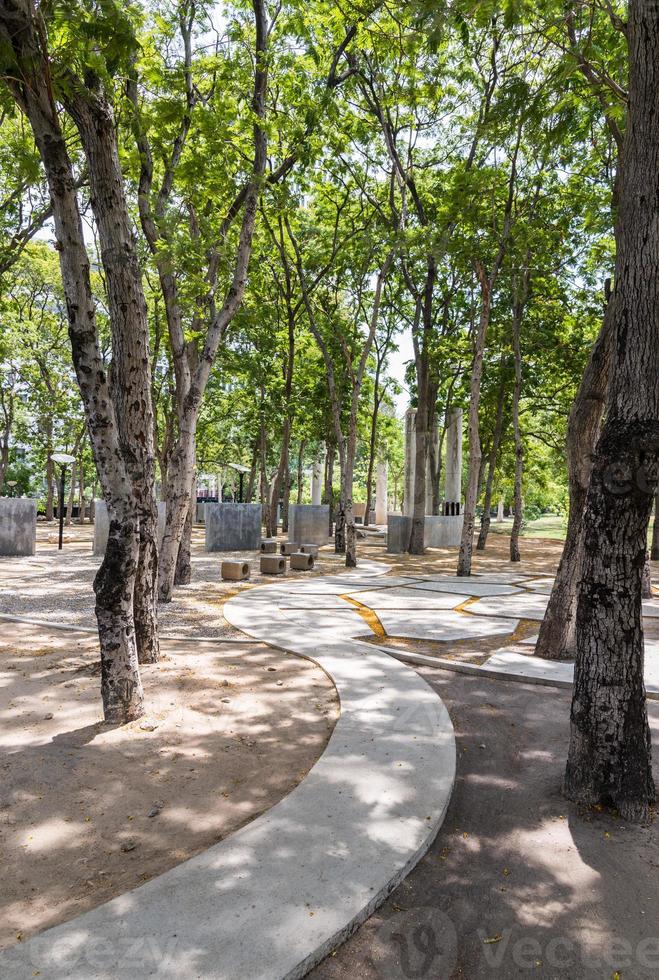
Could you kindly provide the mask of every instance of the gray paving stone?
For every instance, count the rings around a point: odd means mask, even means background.
[[[487,598],[479,599],[469,607],[469,611],[472,615],[481,616],[513,616],[519,618],[541,621],[544,617],[549,597],[535,593],[522,593],[514,596],[502,596],[495,598]]]
[[[454,593],[468,597],[483,597],[505,595],[512,595],[522,592],[519,588],[509,585],[484,583],[479,580],[471,579],[460,579],[462,580],[429,581],[422,581],[410,584],[410,589],[429,592],[450,594]]]
[[[363,591],[354,594],[354,598],[370,608],[376,610],[382,609],[389,610],[419,610],[452,609],[469,599],[469,595],[423,592],[413,587],[395,587],[390,589],[382,589]]]
[[[473,617],[466,614],[448,610],[426,611],[416,611],[409,613],[379,610],[378,617],[387,634],[391,636],[442,641],[451,641],[508,634],[513,632],[519,623],[516,619]]]

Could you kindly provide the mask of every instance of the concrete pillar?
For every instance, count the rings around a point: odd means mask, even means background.
[[[463,414],[462,409],[453,409],[449,416],[446,438],[445,495],[445,513],[450,515],[459,514],[461,510],[462,449],[462,424]]]
[[[416,419],[416,411],[410,407],[405,414],[405,454],[404,487],[403,516],[413,517],[414,503],[416,441],[415,427]]]
[[[379,460],[377,464],[376,489],[375,518],[376,525],[383,525],[387,523],[387,493],[388,465],[386,460]]]
[[[323,461],[321,455],[313,463],[312,473],[311,496],[311,504],[317,506],[321,505],[322,500],[323,478]]]
[[[503,523],[504,519],[504,502],[501,498],[498,503],[497,510],[497,514],[496,523]]]

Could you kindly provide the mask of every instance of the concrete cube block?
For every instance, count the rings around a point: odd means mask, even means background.
[[[312,555],[315,558],[317,558],[319,554],[319,546],[315,544],[304,543],[299,546],[299,553],[308,554]]]
[[[278,551],[278,541],[274,537],[269,539],[263,539],[261,543],[261,553],[266,554],[276,554]]]
[[[291,541],[281,542],[281,555],[289,556],[295,553],[299,552],[299,544],[295,542]]]
[[[315,561],[313,555],[306,553],[297,552],[290,555],[290,568],[296,570],[309,571],[313,569]]]
[[[20,498],[0,498],[0,555],[7,556],[31,556],[35,554],[36,540],[37,508],[37,500]]]
[[[249,563],[237,560],[226,560],[221,563],[221,576],[223,580],[241,581],[249,578],[250,572]]]
[[[286,559],[282,556],[265,554],[260,557],[260,570],[262,574],[274,575],[283,574],[286,568]]]

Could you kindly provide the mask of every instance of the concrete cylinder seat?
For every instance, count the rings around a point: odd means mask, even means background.
[[[316,544],[310,544],[306,543],[299,546],[299,553],[307,554],[311,555],[315,558],[317,558],[319,554],[319,546]]]
[[[276,538],[272,538],[262,540],[261,545],[261,554],[276,554],[278,550],[278,543]]]
[[[289,556],[299,551],[299,544],[296,542],[287,541],[281,543],[281,555]]]

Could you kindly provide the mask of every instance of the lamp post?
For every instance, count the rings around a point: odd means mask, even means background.
[[[17,485],[17,481],[13,480],[9,480],[8,482],[7,480],[7,485],[10,489],[10,494],[9,494],[12,498],[14,495],[14,489]]]
[[[63,544],[64,509],[65,482],[67,465],[75,462],[75,457],[69,454],[63,453],[54,453],[49,457],[52,462],[60,464],[61,468],[60,475],[60,482],[58,512],[59,522],[59,537],[58,550],[62,550]]]

